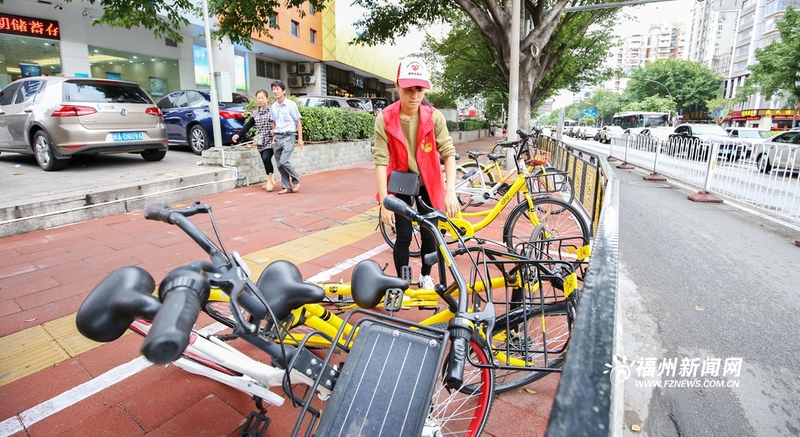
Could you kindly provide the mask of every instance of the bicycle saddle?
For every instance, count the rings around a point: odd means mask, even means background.
[[[155,288],[155,282],[152,276],[144,269],[134,266],[125,266],[117,269],[104,278],[89,294],[80,307],[76,316],[76,327],[83,336],[98,342],[109,342],[121,337],[136,318],[143,318],[151,321],[161,306],[159,299],[152,295]]]
[[[397,288],[405,291],[409,286],[409,282],[404,279],[387,275],[382,270],[377,262],[373,260],[363,260],[357,264],[352,273],[351,286],[351,293],[354,301],[360,308],[369,309],[376,307],[384,296],[388,289]]]
[[[493,161],[497,161],[499,159],[505,159],[506,157],[506,155],[501,153],[490,153],[486,156],[491,160]]]
[[[468,151],[468,157],[471,159],[475,159],[480,156],[484,155],[488,152],[482,151]]]
[[[302,275],[297,267],[289,261],[277,260],[268,265],[261,274],[256,285],[278,321],[283,321],[290,315],[291,311],[305,304],[321,302],[325,297],[325,292],[321,287],[303,281]]]

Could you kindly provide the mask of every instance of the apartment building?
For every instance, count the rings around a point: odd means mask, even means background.
[[[755,51],[780,38],[776,23],[783,15],[788,5],[800,8],[800,0],[716,0],[698,4],[693,12],[689,55],[688,59],[702,63],[722,74],[725,79],[723,84],[724,96],[730,99],[735,96],[749,74],[748,66],[756,64]],[[793,110],[782,109],[792,106],[778,96],[768,101],[761,94],[750,96],[747,102],[738,104],[725,120],[725,125],[755,127],[777,130],[791,128]]]
[[[0,88],[25,75],[48,75],[118,79],[137,82],[156,99],[175,90],[210,87],[212,76],[222,95],[236,91],[253,96],[258,89],[268,89],[271,82],[277,79],[286,82],[292,94],[326,94],[350,96],[391,96],[398,60],[419,48],[419,43],[403,41],[394,47],[364,47],[347,45],[356,34],[351,21],[362,14],[346,1],[333,2],[323,11],[317,11],[309,4],[304,4],[304,15],[295,9],[278,9],[268,25],[271,38],[259,33],[251,36],[252,49],[222,41],[212,41],[212,47],[206,47],[202,17],[187,17],[191,24],[180,31],[185,40],[178,42],[165,38],[156,39],[151,32],[143,28],[124,29],[92,24],[93,19],[102,15],[102,7],[85,0],[66,2],[55,0],[6,0],[0,6]]]

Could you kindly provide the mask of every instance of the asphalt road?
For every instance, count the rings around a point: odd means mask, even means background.
[[[798,233],[728,204],[695,203],[687,200],[688,191],[660,182],[643,181],[643,171],[615,169],[620,182],[620,291],[624,324],[625,356],[632,362],[632,376],[625,384],[625,420],[628,431],[633,423],[642,426],[644,432],[630,435],[671,436],[783,436],[800,435],[799,398],[800,351],[797,339],[799,324],[796,316],[800,307],[800,248],[794,245]],[[682,359],[696,360],[700,364],[695,377],[645,377],[648,368],[658,368],[647,364],[648,357],[653,364],[676,359],[679,373]],[[701,386],[636,387],[636,381],[658,380],[691,386],[697,380]],[[712,368],[701,378],[703,362],[709,359],[721,359],[718,377],[710,377]],[[739,377],[731,373],[723,377],[725,360],[742,358]],[[720,382],[726,387],[709,387]]]

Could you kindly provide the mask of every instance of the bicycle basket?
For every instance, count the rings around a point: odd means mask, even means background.
[[[539,149],[535,149],[531,151],[530,157],[526,161],[526,165],[539,166],[544,165],[548,163],[551,156],[550,152],[544,151]]]

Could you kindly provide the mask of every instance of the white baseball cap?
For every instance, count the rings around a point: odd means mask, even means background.
[[[430,89],[430,78],[428,70],[426,66],[422,60],[415,58],[409,58],[402,61],[398,66],[397,79],[398,86],[402,88],[421,87],[426,89]]]

